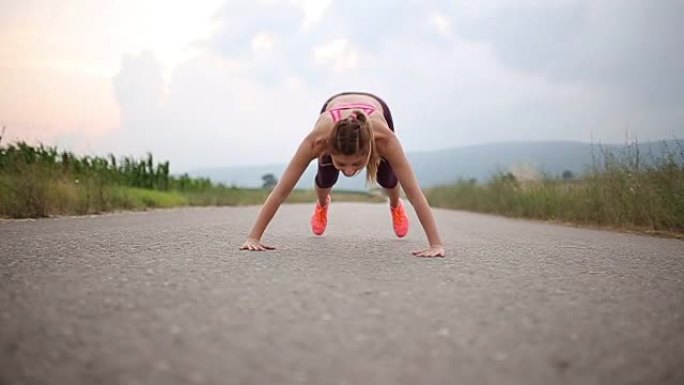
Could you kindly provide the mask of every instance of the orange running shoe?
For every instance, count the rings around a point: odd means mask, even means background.
[[[409,225],[408,217],[405,211],[403,203],[400,198],[396,207],[390,206],[394,231],[399,238],[404,237],[408,233]]]
[[[327,223],[327,213],[331,198],[328,194],[325,207],[322,207],[318,201],[316,203],[315,209],[311,219],[311,226],[312,230],[315,235],[322,235],[326,229]]]

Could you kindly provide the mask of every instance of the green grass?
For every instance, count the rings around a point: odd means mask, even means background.
[[[11,218],[30,218],[60,215],[75,215],[94,214],[118,210],[142,210],[154,208],[165,208],[189,206],[222,206],[261,205],[269,195],[270,190],[215,186],[202,191],[161,191],[132,187],[111,185],[96,177],[76,180],[54,176],[35,165],[19,175],[15,174],[0,173],[0,217]],[[336,201],[382,201],[383,197],[361,192],[333,191]],[[314,202],[315,194],[313,190],[294,190],[286,201],[290,203]]]
[[[631,148],[623,154],[603,154],[603,162],[595,164],[584,177],[574,180],[564,180],[560,178],[546,177],[536,181],[519,181],[510,173],[500,173],[485,184],[478,184],[467,181],[428,190],[426,195],[432,206],[489,213],[508,216],[549,220],[570,223],[658,233],[684,234],[684,150],[678,154],[672,151],[662,159],[642,159],[637,149]]]
[[[168,192],[128,187],[110,187],[109,192],[110,204],[112,208],[131,210],[139,210],[149,208],[168,208],[188,205],[189,201],[187,197],[182,195],[177,192]]]
[[[75,215],[94,214],[116,210],[137,210],[149,208],[161,208],[188,205],[188,198],[176,192],[166,192],[129,187],[114,186],[101,183],[97,178],[74,181],[53,178],[37,172],[20,175],[22,176],[0,174],[0,217],[18,218],[43,217],[58,215]]]
[[[424,190],[432,206],[511,216],[644,231],[684,234],[684,148],[667,149],[666,156],[659,159],[645,157],[636,144],[623,153],[601,153],[590,170],[578,179],[566,180],[556,177],[545,177],[539,180],[519,180],[510,173],[498,173],[485,185],[463,180],[455,184]],[[154,169],[151,154],[145,161],[125,160],[117,167],[113,158],[79,159],[68,153],[60,155],[56,149],[35,148],[21,144],[14,147],[0,147],[0,217],[11,218],[41,217],[57,215],[92,214],[118,210],[139,210],[188,206],[219,206],[260,205],[268,198],[269,190],[240,188],[212,184],[208,179],[193,179],[185,175],[177,179],[168,175],[168,161]],[[333,190],[334,201],[382,202],[386,199],[381,194]],[[316,198],[313,189],[293,191],[287,199],[288,203],[314,202]]]

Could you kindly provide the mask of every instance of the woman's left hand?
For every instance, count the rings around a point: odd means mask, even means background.
[[[412,252],[413,255],[419,257],[429,258],[438,257],[445,257],[445,251],[442,245],[435,245],[425,250]]]

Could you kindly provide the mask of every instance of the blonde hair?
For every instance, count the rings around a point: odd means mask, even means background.
[[[361,110],[353,110],[349,117],[342,119],[335,123],[329,137],[329,141],[332,155],[356,155],[358,154],[369,155],[369,159],[366,168],[367,173],[366,180],[368,184],[375,184],[377,177],[377,173],[380,160],[376,147],[371,123],[366,115]]]

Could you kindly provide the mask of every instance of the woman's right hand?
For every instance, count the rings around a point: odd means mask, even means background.
[[[240,248],[240,250],[259,251],[263,251],[272,250],[276,248],[274,247],[265,245],[260,242],[260,240],[248,238],[245,242]]]

